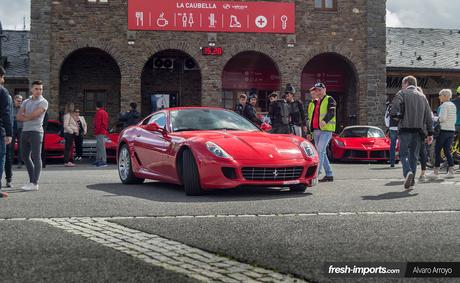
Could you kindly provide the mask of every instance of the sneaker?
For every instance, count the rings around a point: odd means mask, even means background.
[[[38,184],[36,185],[32,183],[28,183],[30,184],[27,184],[21,188],[22,190],[27,191],[37,191],[39,190],[39,186]]]
[[[317,182],[333,182],[334,178],[333,180],[333,176],[326,176],[324,177]]]
[[[419,181],[421,182],[425,182],[427,180],[426,175],[422,175],[419,177]]]
[[[6,192],[4,192],[0,190],[0,198],[4,198],[8,197],[8,193]]]
[[[95,161],[91,163],[91,165],[96,166],[97,166],[102,162],[98,161]]]
[[[71,162],[68,162],[63,165],[66,167],[75,167],[75,164]]]
[[[434,180],[438,178],[439,172],[439,167],[434,167],[433,172],[427,175],[427,178]]]
[[[454,174],[454,167],[449,167],[448,171],[445,178],[451,179],[455,177]]]
[[[404,186],[405,189],[409,189],[412,185],[414,181],[414,174],[412,172],[408,172],[408,173],[405,179]]]
[[[100,168],[109,166],[105,163],[101,162],[97,164],[96,167]]]
[[[11,188],[12,186],[11,181],[7,180],[6,183],[6,187]]]

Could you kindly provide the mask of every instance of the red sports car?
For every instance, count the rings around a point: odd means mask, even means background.
[[[333,135],[327,152],[330,160],[344,160],[367,161],[389,161],[390,144],[390,140],[380,128],[371,126],[351,126],[343,129],[343,131],[338,135]]]
[[[265,132],[234,112],[225,109],[205,107],[185,107],[166,109],[152,114],[135,126],[129,127],[120,133],[117,160],[120,179],[124,184],[140,183],[147,179],[159,180],[165,182],[183,185],[187,195],[199,195],[209,189],[223,189],[241,186],[265,186],[288,187],[294,191],[305,191],[306,187],[315,185],[317,178],[318,156],[314,146],[304,139],[291,135],[273,135]]]

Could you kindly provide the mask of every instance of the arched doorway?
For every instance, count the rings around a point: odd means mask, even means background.
[[[326,85],[327,93],[333,97],[337,103],[337,132],[345,127],[357,123],[358,104],[357,95],[357,82],[354,68],[348,60],[342,56],[334,53],[326,53],[316,56],[307,63],[303,70],[301,80],[301,88],[303,94],[309,93],[309,89],[317,82],[322,82]],[[312,98],[307,94],[306,101],[308,101]]]
[[[60,72],[59,97],[59,112],[64,111],[66,103],[73,102],[82,112],[88,123],[88,129],[92,129],[92,118],[95,114],[97,101],[103,101],[106,110],[109,114],[109,128],[115,125],[118,119],[118,115],[120,111],[120,98],[121,76],[119,66],[113,57],[104,51],[97,48],[82,48],[73,52],[66,58],[61,67]],[[92,134],[92,130],[88,130],[88,134]]]
[[[189,55],[184,52],[177,50],[164,50],[153,55],[144,66],[142,73],[141,85],[142,99],[142,107],[141,111],[144,116],[163,108],[179,106],[197,106],[201,105],[201,72],[198,63]]]
[[[280,90],[280,78],[278,69],[274,61],[268,56],[262,53],[253,51],[246,51],[238,54],[231,58],[227,63],[224,68],[222,75],[223,107],[229,109],[233,109],[237,101],[237,93],[244,90],[248,95],[251,89],[256,89],[258,96],[258,112],[267,112],[269,104],[268,96],[271,92]]]

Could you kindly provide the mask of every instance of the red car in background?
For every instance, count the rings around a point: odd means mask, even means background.
[[[166,109],[150,115],[135,126],[129,127],[120,133],[117,160],[120,179],[125,184],[140,183],[148,179],[183,185],[187,195],[199,195],[209,189],[225,189],[243,186],[288,187],[294,191],[304,191],[309,186],[315,185],[317,178],[318,156],[314,147],[309,141],[293,135],[279,135],[267,133],[232,111],[218,108],[202,107],[182,107]]]
[[[45,155],[47,159],[64,159],[65,139],[60,136],[61,129],[61,123],[56,120],[49,120],[45,135],[44,148],[46,155]],[[113,127],[110,132],[105,141],[105,145],[107,154],[107,159],[111,161],[116,161],[116,156],[119,132],[116,132],[122,130],[117,127]],[[95,157],[96,151],[96,140],[91,138],[85,138],[83,141],[83,156],[88,158]],[[16,142],[15,147],[15,156],[17,156],[18,149],[18,145]]]
[[[329,145],[327,153],[330,160],[369,161],[379,161],[384,162],[389,161],[390,144],[390,140],[380,128],[371,126],[351,126],[343,129],[343,131],[338,135],[334,134]],[[397,146],[396,151],[399,151]]]

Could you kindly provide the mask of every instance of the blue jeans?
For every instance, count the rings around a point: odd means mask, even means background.
[[[398,132],[397,130],[391,130],[389,131],[390,139],[390,164],[394,166],[395,164],[396,146],[397,142]]]
[[[3,176],[3,172],[5,167],[5,161],[7,152],[6,151],[6,145],[4,139],[4,137],[0,136],[0,190],[1,188],[1,181]]]
[[[435,167],[440,167],[441,161],[441,149],[443,149],[448,162],[449,167],[453,167],[454,165],[454,161],[452,156],[451,147],[454,138],[455,132],[441,130],[439,135],[437,139],[436,138],[435,151]]]
[[[418,158],[420,154],[420,150],[422,142],[420,133],[416,132],[401,132],[399,135],[400,142],[400,146],[399,153],[403,169],[403,176],[406,177],[409,172],[416,173]]]
[[[319,130],[314,130],[314,137],[315,145],[319,155],[319,172],[318,174],[319,176],[324,165],[324,171],[325,169],[326,176],[333,176],[333,174],[327,155],[327,147],[332,137],[332,132],[323,131]]]

